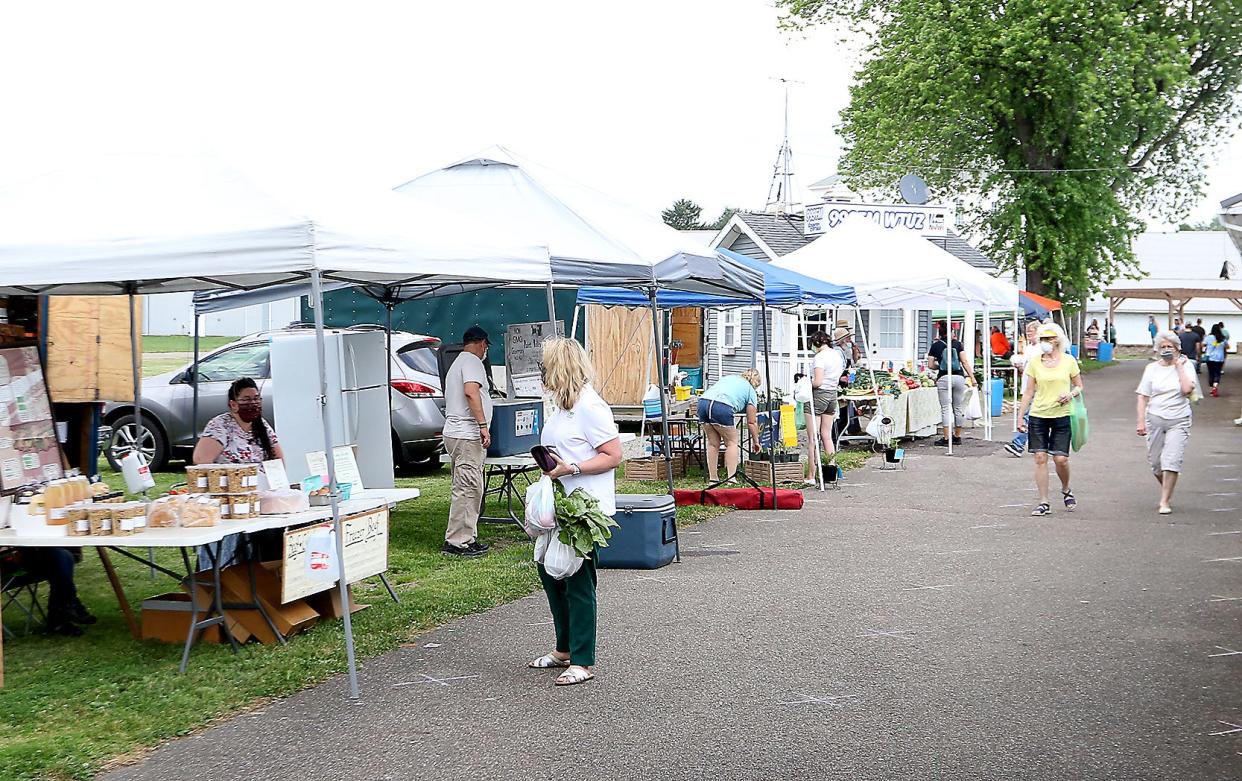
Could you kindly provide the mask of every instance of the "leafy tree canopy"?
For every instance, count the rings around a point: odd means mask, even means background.
[[[1118,277],[1135,271],[1130,241],[1143,227],[1137,215],[1151,211],[1177,220],[1201,197],[1205,163],[1213,146],[1230,134],[1239,119],[1238,87],[1242,79],[1242,0],[783,0],[778,0],[791,27],[841,21],[870,37],[840,129],[846,148],[840,171],[855,188],[890,190],[901,173],[918,172],[940,193],[966,196],[962,216],[984,239],[984,249],[1005,266],[1026,265],[1030,289],[1070,301],[1091,294]]]
[[[661,215],[664,222],[668,225],[678,230],[692,230],[701,228],[701,220],[702,208],[689,199],[679,199],[670,207],[662,211]]]

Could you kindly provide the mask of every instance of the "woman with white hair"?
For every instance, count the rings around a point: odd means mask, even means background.
[[[565,337],[546,340],[542,349],[543,384],[551,396],[552,406],[541,435],[541,444],[548,447],[556,463],[555,468],[544,474],[560,482],[566,494],[581,490],[596,500],[602,514],[615,516],[615,469],[623,458],[619,436],[610,407],[590,385],[594,372],[585,350],[577,341]],[[596,555],[593,550],[576,573],[565,579],[556,579],[549,575],[541,563],[536,567],[552,612],[556,649],[528,663],[528,667],[539,669],[565,668],[554,683],[558,686],[576,685],[593,679],[596,652],[597,586]]]
[[[1043,516],[1051,512],[1047,463],[1051,454],[1060,483],[1065,510],[1072,511],[1076,508],[1076,500],[1070,486],[1069,456],[1071,441],[1070,407],[1072,399],[1082,394],[1083,386],[1078,362],[1068,353],[1068,338],[1057,324],[1043,324],[1037,332],[1040,357],[1027,366],[1025,383],[1019,411],[1019,431],[1029,430],[1029,448],[1035,457],[1035,480],[1040,500],[1032,515]],[[1030,412],[1029,425],[1024,418]]]
[[[1196,389],[1195,378],[1191,363],[1180,352],[1180,338],[1176,333],[1166,330],[1157,333],[1154,342],[1157,360],[1147,365],[1137,389],[1137,435],[1145,437],[1149,463],[1161,489],[1158,513],[1164,515],[1172,513],[1170,502],[1181,470],[1192,421],[1191,398]]]
[[[705,435],[708,479],[712,483],[718,482],[718,460],[721,442],[725,443],[725,462],[728,479],[733,480],[740,461],[739,432],[734,422],[735,414],[745,412],[751,437],[751,449],[756,452],[759,448],[759,431],[757,419],[757,389],[762,381],[760,373],[751,367],[740,374],[723,377],[710,387],[700,399],[697,411],[698,419],[702,423]]]

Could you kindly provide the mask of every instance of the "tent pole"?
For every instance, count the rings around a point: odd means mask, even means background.
[[[192,435],[196,442],[199,434],[198,424],[199,418],[199,379],[198,375],[200,356],[200,316],[195,309],[194,316],[193,347],[193,362],[191,371],[192,387]]]
[[[946,382],[950,404],[949,421],[946,432],[948,455],[953,456],[953,426],[955,419],[951,405],[952,393],[952,374],[951,370],[952,362],[952,316],[950,290],[950,283],[946,280],[946,331],[945,335],[946,345],[944,356],[946,362],[944,365]],[[944,425],[943,404],[942,406],[942,425]]]
[[[138,325],[136,318],[135,286],[131,284],[128,291],[128,301],[131,353],[131,367],[133,387],[135,427],[135,436],[134,449],[139,454],[140,464],[148,464],[143,453],[144,428],[142,414],[142,403],[140,373],[140,358],[138,344]],[[147,492],[145,488],[140,493],[145,497]]]
[[[768,420],[771,443],[771,452],[775,454],[776,446],[777,421],[773,414],[773,387],[771,382],[770,361],[770,351],[766,295],[760,302],[760,315],[762,326],[762,333],[765,371]],[[771,461],[771,483],[773,490],[773,509],[778,510],[777,487],[775,462]]]
[[[573,315],[571,330],[571,338],[577,338],[579,320],[579,316],[582,310],[581,306],[575,304]]]
[[[983,324],[982,328],[983,344],[983,359],[984,363],[983,372],[985,386],[987,390],[983,397],[987,407],[983,410],[985,425],[985,441],[992,441],[991,394],[991,359],[992,355],[990,335],[991,323],[990,307],[985,305],[983,312]]]
[[[395,450],[399,451],[394,453],[394,470],[398,459],[404,461],[403,443],[396,435],[393,423],[393,355],[392,348],[393,318],[395,302],[387,290],[383,303],[386,311],[386,352],[387,356],[386,365],[388,369],[387,385],[388,397],[388,412],[390,436],[394,437]]]
[[[555,307],[553,284],[549,281],[546,286],[546,294],[548,314],[548,321],[551,327],[551,330],[548,338],[554,338],[558,335],[557,330],[557,321]]]
[[[653,336],[653,343],[657,364],[657,373],[661,403],[662,452],[666,465],[667,480],[670,496],[674,491],[672,461],[669,449],[669,432],[668,427],[669,407],[666,392],[666,376],[661,339],[659,314],[656,289],[653,287],[649,289],[649,295],[652,318]]]
[[[333,523],[336,535],[336,549],[338,572],[338,585],[343,615],[350,698],[358,699],[360,695],[358,684],[349,595],[345,569],[344,526],[340,510],[340,496],[337,484],[333,442],[325,405],[329,403],[326,373],[326,351],[324,334],[322,285],[319,269],[314,269],[311,276],[320,393],[321,423],[324,435],[325,454],[329,480],[329,494]]]

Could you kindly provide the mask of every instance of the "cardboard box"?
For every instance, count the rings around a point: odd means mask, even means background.
[[[201,612],[210,609],[214,593],[210,572],[197,573],[198,583],[196,590],[196,601]],[[237,613],[251,611],[231,611],[225,610],[227,628],[237,642],[243,644],[249,641],[253,636],[249,629],[237,620]],[[224,602],[229,602],[231,598],[226,588],[222,597]],[[264,623],[264,628],[271,639],[271,643],[276,641]],[[189,583],[183,583],[182,588],[188,595],[189,589]]]
[[[184,644],[189,628],[191,619],[191,602],[188,594],[179,592],[171,592],[152,597],[143,601],[141,608],[141,636],[143,640],[156,640],[169,643]],[[199,642],[218,643],[224,641],[217,626],[211,626],[200,634]]]
[[[335,586],[330,589],[307,597],[306,601],[326,619],[342,619],[344,614],[341,608],[341,602],[339,588]],[[370,605],[360,604],[354,600],[353,588],[349,585],[348,590],[351,616],[370,607]]]
[[[281,585],[278,575],[265,565],[255,565],[254,570],[256,591],[258,600],[280,633],[287,637],[312,626],[321,614],[301,599],[285,604],[280,603]],[[245,563],[223,569],[221,573],[221,582],[225,589],[226,599],[230,601],[250,602],[249,574]],[[262,639],[265,635],[271,636],[270,629],[258,611],[239,610],[238,614],[251,614],[263,630],[257,631],[239,615],[238,620],[243,621],[262,642],[269,642]],[[276,642],[273,636],[270,642]]]

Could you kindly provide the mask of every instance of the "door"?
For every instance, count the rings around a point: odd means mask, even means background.
[[[189,381],[182,382],[176,390],[173,405],[175,414],[170,433],[174,446],[194,446],[201,430],[212,417],[228,411],[227,396],[229,388],[234,381],[247,377],[255,380],[264,399],[264,417],[271,421],[274,409],[273,388],[269,388],[270,370],[270,341],[264,340],[228,346],[199,360],[198,366],[199,394],[199,407],[196,431],[191,423],[194,387]]]

